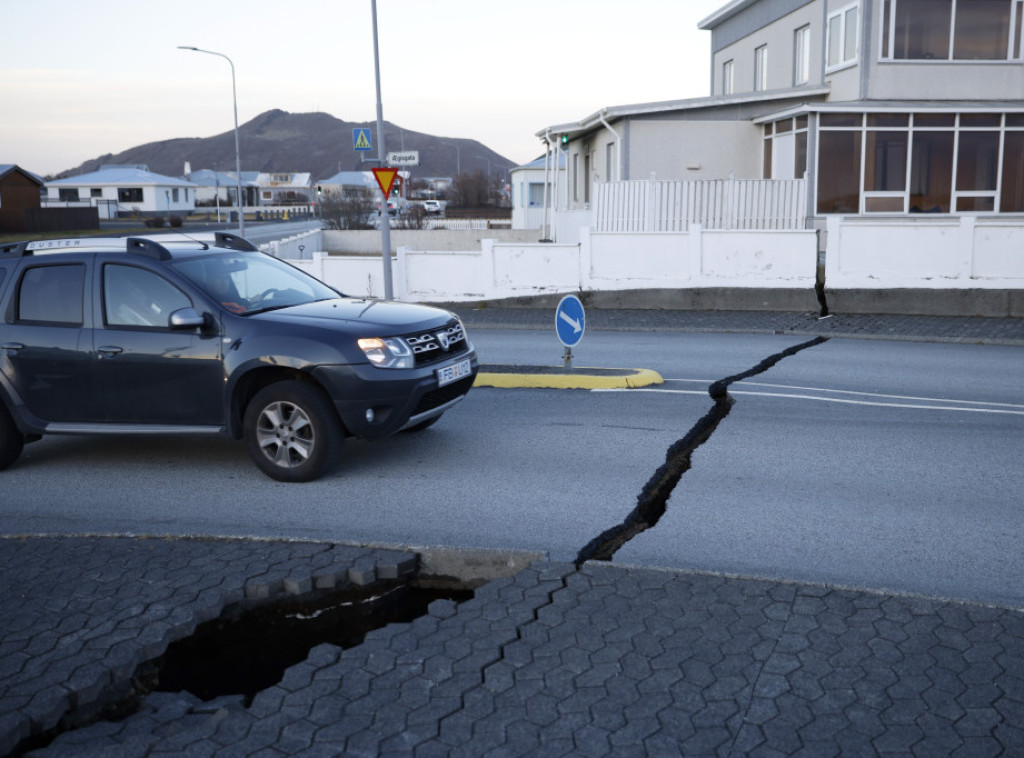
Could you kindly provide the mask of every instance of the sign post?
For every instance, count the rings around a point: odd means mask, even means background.
[[[567,295],[561,299],[556,310],[555,321],[556,335],[565,348],[563,356],[565,368],[572,368],[572,348],[580,342],[585,330],[585,310],[579,298],[574,295]]]

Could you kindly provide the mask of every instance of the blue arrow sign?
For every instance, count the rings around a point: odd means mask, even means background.
[[[556,333],[561,343],[568,348],[577,345],[582,339],[585,329],[585,313],[584,308],[579,298],[574,295],[566,295],[560,302],[556,310],[555,323]]]

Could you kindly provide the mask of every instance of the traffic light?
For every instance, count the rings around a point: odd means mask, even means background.
[[[566,133],[562,133],[560,136],[560,143],[564,146],[569,144],[569,135]]]
[[[316,193],[319,198],[322,194],[322,187],[318,184],[316,188]]]

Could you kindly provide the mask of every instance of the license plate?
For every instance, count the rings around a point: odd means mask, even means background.
[[[449,384],[470,375],[472,371],[471,366],[471,361],[467,359],[457,363],[437,369],[436,372],[439,387]]]

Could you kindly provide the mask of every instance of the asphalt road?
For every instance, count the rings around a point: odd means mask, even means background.
[[[269,481],[250,464],[242,445],[228,440],[49,438],[27,447],[22,458],[1,477],[0,520],[5,534],[50,532],[251,535],[330,539],[392,545],[545,549],[557,560],[572,560],[588,541],[624,519],[669,448],[709,411],[708,383],[746,371],[769,356],[807,341],[793,336],[594,332],[577,348],[575,365],[656,369],[667,381],[657,389],[608,392],[478,388],[431,430],[378,443],[349,442],[338,471],[317,483],[290,485]],[[832,339],[780,360],[773,368],[730,387],[735,403],[707,442],[696,451],[660,522],[618,550],[615,563],[683,567],[955,597],[1024,607],[1024,513],[1019,507],[1024,478],[1020,462],[1024,444],[1024,351],[1009,347]],[[547,332],[483,330],[473,333],[484,364],[558,364],[562,347]]]

